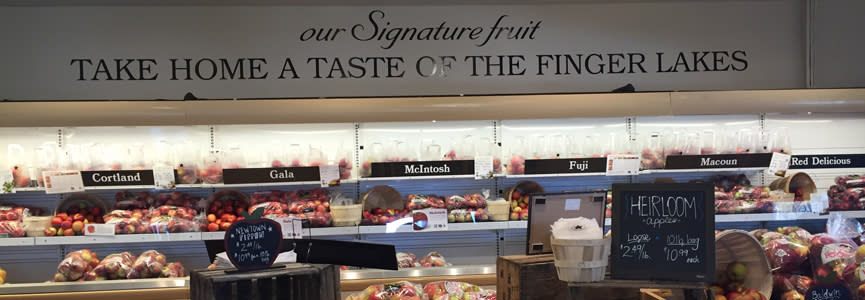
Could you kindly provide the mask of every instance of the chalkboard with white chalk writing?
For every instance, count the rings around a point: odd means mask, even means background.
[[[713,186],[709,184],[615,184],[611,187],[613,192],[612,233],[612,243],[610,262],[612,279],[700,282],[712,282],[715,278],[715,256]]]

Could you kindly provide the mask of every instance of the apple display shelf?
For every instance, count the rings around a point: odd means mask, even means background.
[[[739,262],[745,265],[748,273],[745,279],[744,285],[755,290],[768,297],[772,295],[773,281],[770,263],[760,242],[749,233],[741,230],[728,230],[716,234],[716,270],[726,270],[727,265],[734,262]]]
[[[551,244],[553,251],[554,261],[559,279],[566,282],[596,282],[604,279],[610,253],[611,239],[609,238],[589,240],[573,240],[557,239],[551,237]]]

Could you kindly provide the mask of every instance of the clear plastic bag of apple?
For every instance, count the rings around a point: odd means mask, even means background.
[[[484,208],[479,208],[477,209],[455,209],[448,212],[448,223],[469,223],[489,221],[489,216]]]
[[[172,192],[168,193],[159,193],[156,197],[156,203],[152,206],[156,207],[165,205],[170,206],[174,206],[190,208],[194,208],[198,207],[199,203],[202,199],[201,197],[191,195],[187,193],[181,192]]]
[[[794,274],[774,273],[773,276],[773,294],[777,295],[778,299],[805,299],[804,295],[814,286],[814,281],[810,276]]]
[[[128,252],[122,252],[120,253],[115,253],[105,257],[94,269],[86,274],[85,280],[89,281],[96,280],[107,280],[126,279],[133,269],[133,265],[136,260],[136,256]]]
[[[154,250],[147,250],[137,257],[132,266],[132,270],[127,275],[126,279],[132,279],[151,278],[158,277],[161,273],[163,269],[167,264],[167,258],[162,254]]]
[[[441,267],[447,266],[451,265],[447,263],[444,256],[439,253],[434,251],[429,253],[425,256],[419,259],[418,262],[421,267]]]
[[[104,216],[105,222],[107,224],[113,224],[115,228],[115,234],[138,234],[151,233],[152,231],[149,226],[150,218],[149,210],[142,213],[141,210],[114,210]]]
[[[253,205],[260,203],[267,202],[275,202],[288,204],[288,203],[299,200],[298,191],[293,190],[291,191],[269,190],[271,191],[259,191],[255,192],[250,195],[250,204]]]
[[[809,250],[814,278],[817,284],[824,285],[832,285],[841,283],[845,281],[845,273],[853,274],[847,268],[856,268],[855,254],[857,247],[851,238],[860,234],[850,227],[855,221],[849,220],[838,214],[830,214],[827,223],[827,233],[818,234],[813,236]]]
[[[865,176],[857,175],[847,175],[845,176],[840,176],[835,178],[835,183],[839,186],[844,188],[865,187]]]
[[[74,251],[75,252],[68,253],[58,266],[57,272],[52,280],[56,282],[77,281],[84,278],[86,273],[90,271],[99,264],[99,259],[95,252],[85,249]]]
[[[411,253],[397,252],[396,255],[396,259],[398,264],[398,268],[406,268],[421,267],[420,262],[419,264],[415,255]]]
[[[287,204],[278,202],[263,202],[251,206],[248,210],[249,215],[250,214],[259,208],[263,208],[263,212],[262,216],[266,218],[274,218],[289,217],[289,209]]]
[[[483,289],[475,285],[463,282],[449,281],[439,281],[435,282],[431,282],[424,285],[423,292],[423,300],[434,300],[443,299],[448,300],[452,297],[458,297],[455,299],[463,299],[463,294],[471,292],[479,292]]]
[[[156,199],[149,193],[145,191],[138,192],[124,191],[120,191],[115,194],[115,203],[114,208],[123,210],[136,209],[143,209],[151,207],[156,204]]]
[[[780,238],[771,240],[764,245],[764,249],[767,257],[770,262],[772,269],[782,273],[802,273],[807,267],[805,264],[809,257],[809,242],[795,239],[784,236]]]
[[[401,281],[390,283],[370,286],[362,291],[349,296],[346,300],[389,300],[393,299],[408,300],[421,300],[423,294],[419,285],[406,281]]]
[[[489,190],[485,188],[481,193],[477,193],[462,195],[454,195],[449,197],[446,202],[448,210],[459,209],[469,209],[486,208],[486,200],[489,195]]]
[[[179,262],[173,262],[165,266],[160,272],[158,277],[163,278],[178,278],[186,276],[185,269]]]
[[[425,195],[411,194],[407,196],[406,208],[410,210],[417,210],[431,208],[445,208],[446,204],[444,198],[434,195]]]

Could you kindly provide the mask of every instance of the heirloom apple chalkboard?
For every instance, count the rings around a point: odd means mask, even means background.
[[[233,265],[239,270],[243,271],[267,268],[271,266],[280,252],[283,237],[281,230],[281,225],[273,220],[262,218],[263,208],[258,208],[251,215],[244,212],[240,213],[245,219],[233,223],[228,229],[225,234],[224,240],[226,253]]]

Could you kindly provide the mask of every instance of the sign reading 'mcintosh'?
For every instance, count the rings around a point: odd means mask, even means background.
[[[474,175],[474,160],[456,160],[454,161],[427,161],[405,162],[377,162],[371,163],[371,177],[395,177],[418,176],[436,176],[459,175]]]
[[[3,7],[0,11],[0,28],[21,28],[0,33],[3,41],[29,41],[25,43],[6,43],[0,49],[0,99],[23,100],[180,99],[188,92],[209,99],[256,98],[334,97],[606,92],[631,82],[640,90],[719,90],[803,88],[805,72],[803,41],[801,16],[805,5],[796,1],[748,1],[694,4],[686,2],[660,1],[645,3],[599,3],[493,6],[189,6],[101,6]],[[131,22],[127,20],[152,20],[152,16],[160,16],[156,22]],[[113,35],[94,34],[111,27]]]

